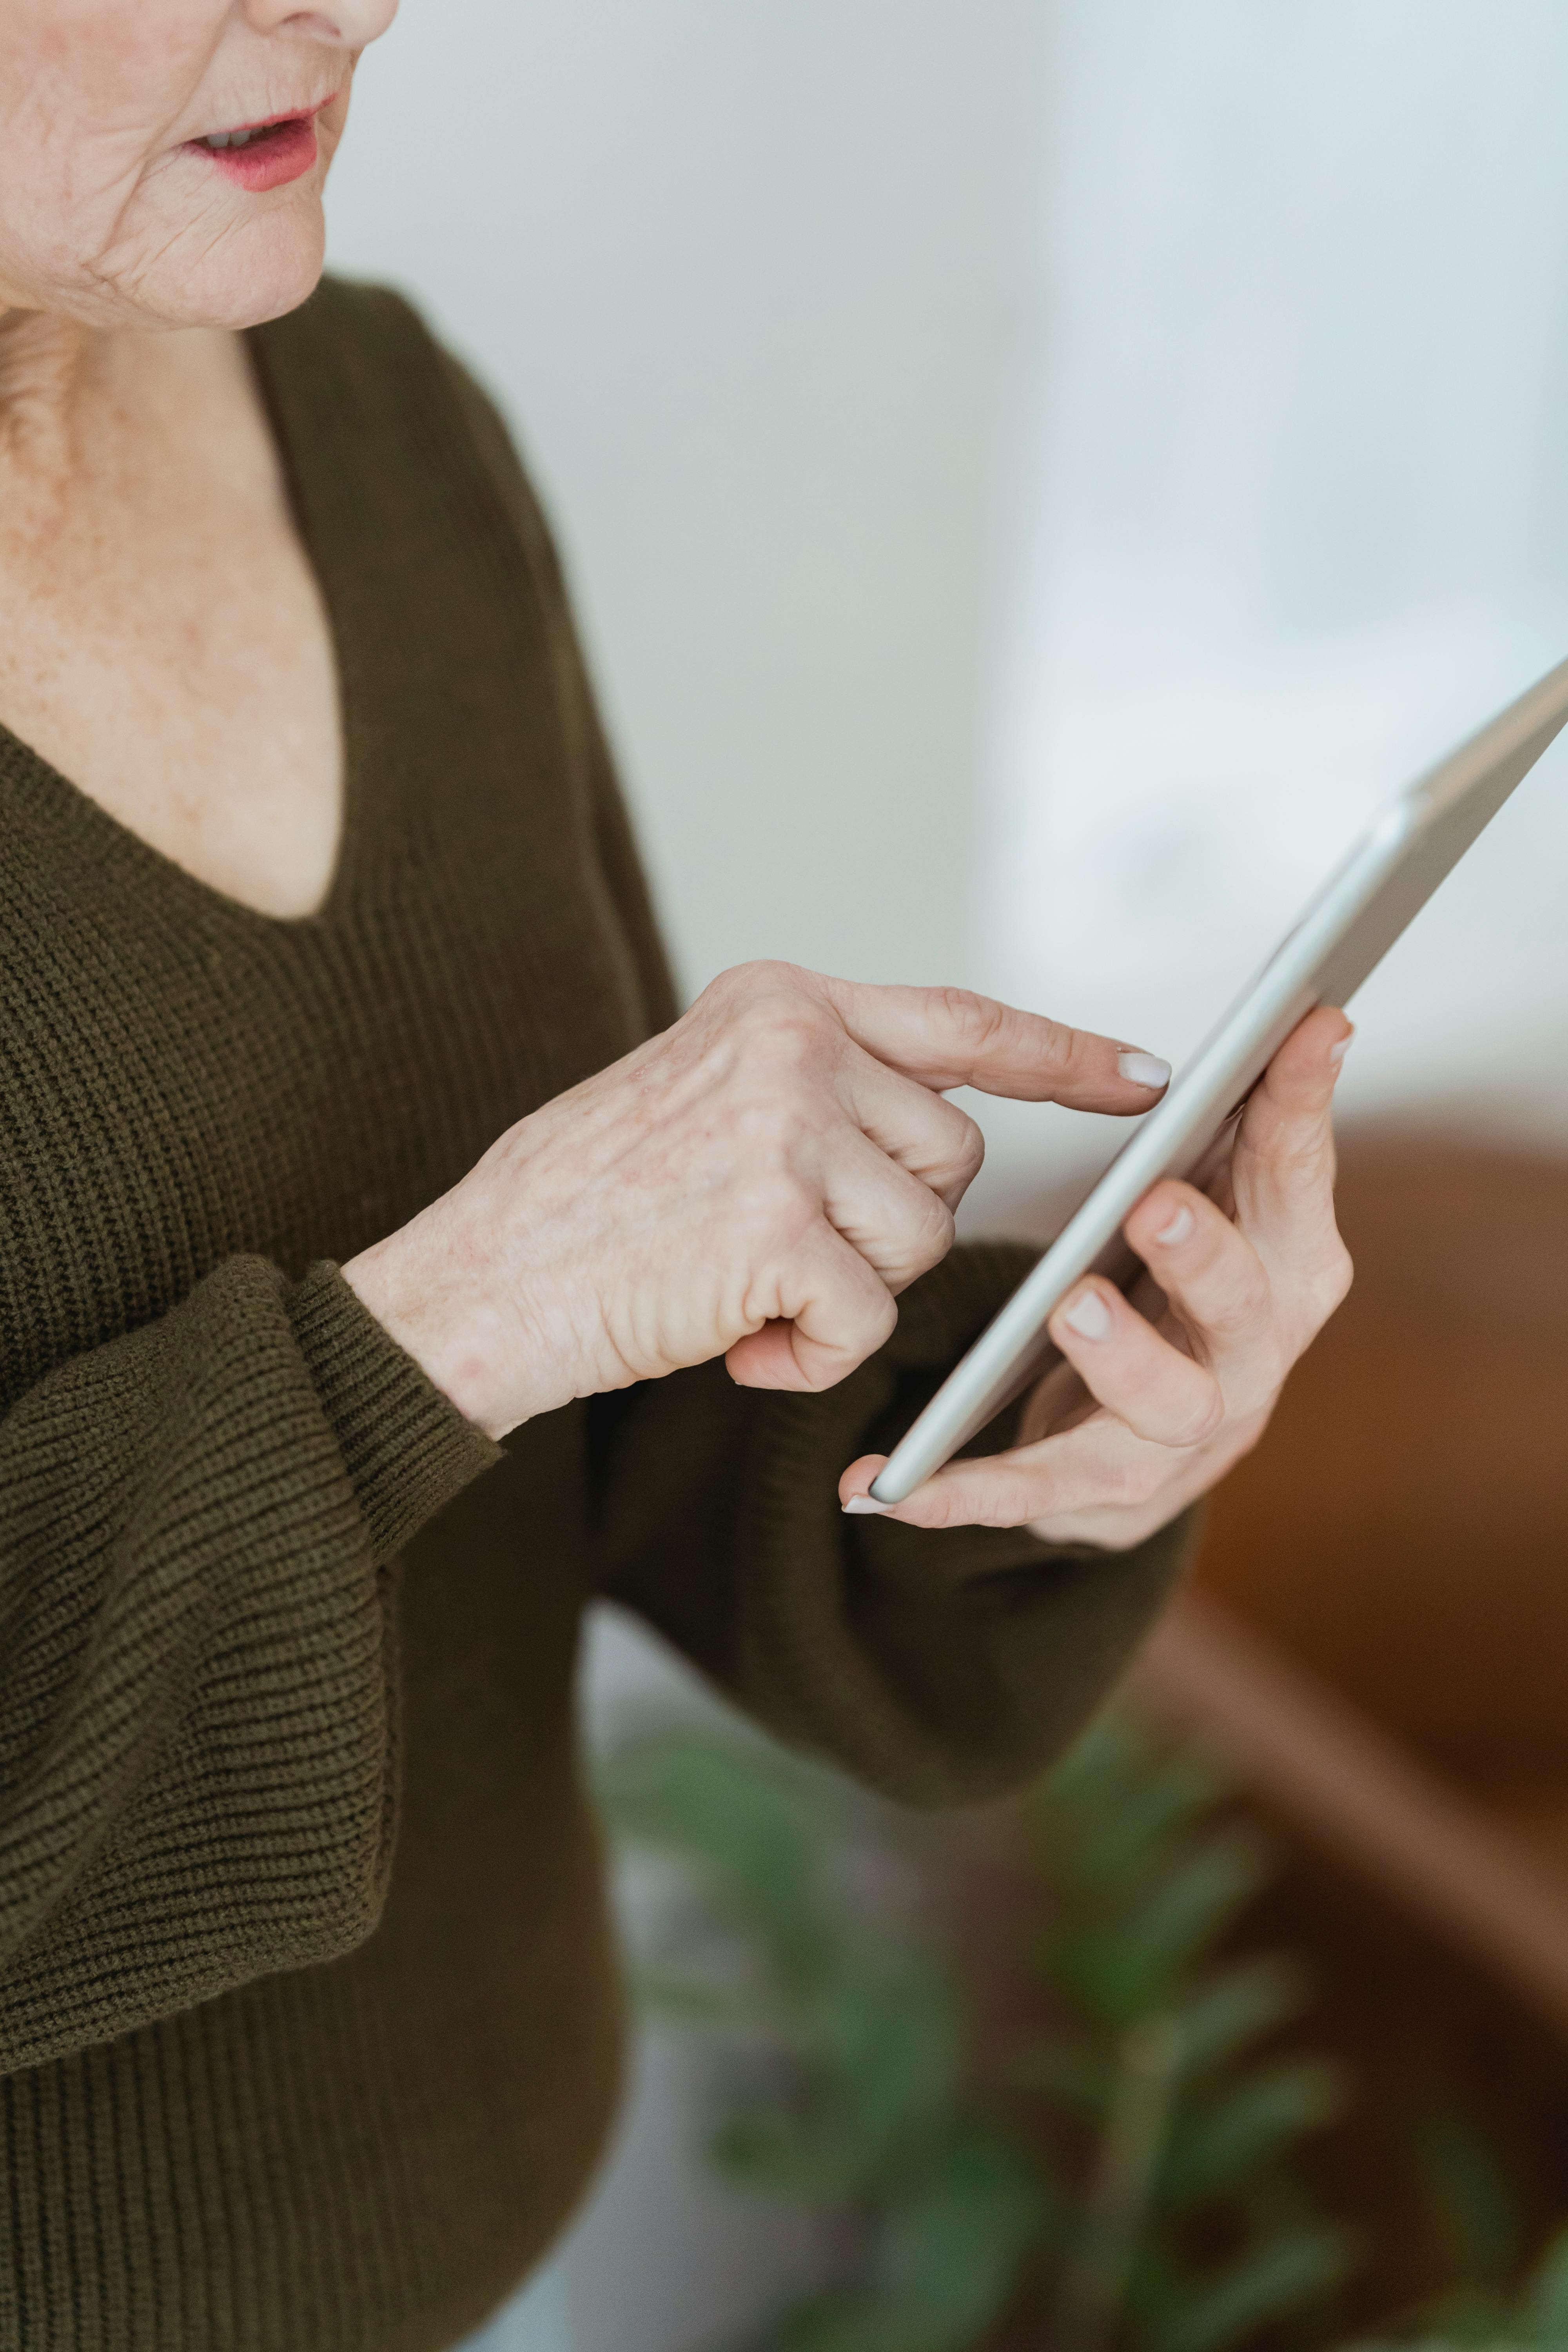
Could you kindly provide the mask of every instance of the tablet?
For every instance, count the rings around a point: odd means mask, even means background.
[[[1071,1286],[1092,1270],[1126,1287],[1144,1270],[1120,1234],[1124,1218],[1159,1179],[1192,1176],[1218,1145],[1278,1047],[1315,1005],[1346,1003],[1568,721],[1568,662],[1564,662],[1387,807],[1309,906],[1293,929],[1133,1134],[1038,1264],[941,1387],[894,1451],[869,1492],[889,1506],[902,1501],[1058,1358],[1044,1327]]]

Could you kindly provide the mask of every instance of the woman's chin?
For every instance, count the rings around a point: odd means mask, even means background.
[[[286,314],[305,301],[320,281],[325,258],[325,223],[319,194],[314,193],[239,226],[187,261],[177,245],[169,248],[161,265],[136,284],[137,305],[165,325],[242,330]]]

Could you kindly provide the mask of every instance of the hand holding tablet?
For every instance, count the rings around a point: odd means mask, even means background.
[[[1568,720],[1568,663],[1563,664],[1390,806],[1310,905],[1298,925],[1095,1187],[1037,1266],[939,1391],[889,1459],[853,1464],[839,1486],[847,1510],[891,1510],[913,1524],[1030,1524],[1054,1538],[1132,1544],[1212,1482],[1258,1434],[1280,1381],[1342,1293],[1349,1272],[1332,1222],[1331,1053],[1350,1031],[1333,1007],[1346,1003]],[[1032,1381],[1019,1447],[993,1461],[942,1465]],[[1234,1223],[1190,1183],[1217,1164],[1241,1105],[1233,1160]],[[1147,1267],[1171,1304],[1154,1329],[1125,1302]]]
[[[1054,1360],[1026,1400],[1017,1444],[1005,1454],[952,1461],[919,1486],[896,1515],[918,1526],[1027,1525],[1045,1539],[1123,1549],[1141,1542],[1215,1484],[1262,1433],[1287,1374],[1345,1293],[1351,1266],[1334,1222],[1331,1098],[1350,1027],[1342,1014],[1324,1008],[1311,1013],[1277,1055],[1246,1108],[1224,1184],[1234,1215],[1193,1184],[1168,1179],[1155,1184],[1125,1222],[1131,1262],[1141,1272],[1129,1297],[1103,1274],[1083,1277],[1050,1315],[1046,1336]],[[858,1462],[840,1483],[849,1510],[888,1508],[862,1498],[879,1461]]]

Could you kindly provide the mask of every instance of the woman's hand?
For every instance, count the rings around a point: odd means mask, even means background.
[[[778,963],[757,963],[723,974],[669,1030],[511,1128],[451,1192],[342,1269],[368,1307],[468,1417],[494,1436],[577,1396],[607,1391],[723,1355],[738,1383],[813,1391],[836,1383],[883,1343],[896,1322],[895,1295],[948,1252],[954,1212],[984,1154],[979,1129],[942,1092],[967,1083],[991,1093],[1126,1114],[1149,1108],[1170,1073],[1152,1056],[958,991],[853,986]]]
[[[1157,1319],[1150,1323],[1109,1282],[1089,1277],[1068,1295],[1049,1322],[1050,1336],[1067,1360],[1039,1382],[1026,1406],[1019,1445],[999,1456],[952,1462],[886,1515],[920,1527],[1027,1525],[1045,1540],[1125,1548],[1141,1542],[1216,1482],[1262,1433],[1289,1370],[1348,1291],[1352,1267],[1333,1219],[1332,1090],[1352,1032],[1342,1013],[1322,1008],[1307,1018],[1279,1052],[1244,1112],[1228,1170],[1235,1217],[1190,1185],[1166,1180],[1152,1187],[1123,1227],[1129,1243],[1148,1269]],[[881,1511],[867,1493],[885,1457],[858,1460],[839,1483],[846,1510]]]

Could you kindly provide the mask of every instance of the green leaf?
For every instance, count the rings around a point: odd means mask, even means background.
[[[1092,2120],[1104,2116],[1111,2095],[1117,2073],[1113,2051],[1084,2044],[1044,2044],[1022,2057],[1012,2070],[1012,2079],[1022,2088],[1037,2091],[1074,2114]]]
[[[910,2313],[877,2296],[847,2294],[806,2305],[789,2315],[777,2339],[783,2352],[967,2352],[967,2347],[932,2332],[922,2315]]]
[[[1468,2282],[1498,2282],[1516,2270],[1521,2251],[1522,2221],[1517,2200],[1493,2146],[1468,2117],[1446,2108],[1427,2115],[1416,2129],[1416,2142],[1421,2159],[1454,2243],[1456,2259],[1462,2278]]]
[[[1165,1874],[1164,1878],[1123,1916],[1107,1923],[1071,1924],[1058,1932],[1047,1948],[1046,1967],[1053,1980],[1097,2021],[1113,2027],[1123,2027],[1149,2010],[1170,2008],[1180,1978],[1257,1892],[1268,1875],[1267,1847],[1257,1835],[1239,1828],[1211,1836]]]
[[[1173,2130],[1160,2174],[1158,2196],[1163,2210],[1185,2210],[1225,2192],[1244,2188],[1258,2173],[1276,2161],[1296,2138],[1331,2120],[1343,2107],[1344,2085],[1341,2071],[1325,2063],[1304,2062],[1256,2073],[1230,2090],[1181,2117]]]
[[[1182,2041],[1184,2076],[1191,2081],[1236,2056],[1247,2044],[1299,2012],[1307,1997],[1304,1971],[1288,1960],[1276,1956],[1241,1964],[1208,1980],[1173,2012]]]
[[[858,2196],[865,2184],[857,2149],[844,2146],[830,2134],[798,2130],[771,2112],[757,2110],[731,2113],[710,2133],[709,2148],[714,2168],[732,2187],[792,2202],[822,2203]]]
[[[1054,2217],[1047,2193],[1026,2157],[988,2128],[960,2126],[945,2137],[888,2200],[869,2277],[860,2288],[816,2299],[792,2315],[783,2338],[790,2352],[967,2352],[1011,2300],[1026,2257]]]
[[[993,2129],[972,2125],[952,2129],[890,2201],[879,2268],[891,2298],[911,2309],[924,2310],[945,2332],[942,2340],[967,2343],[991,2322],[1013,2291],[1026,2252],[1037,2240],[1051,2210],[1044,2183],[1026,2154]]]
[[[713,2137],[715,2158],[731,2177],[784,2196],[860,2196],[907,2168],[945,2124],[957,2098],[963,2073],[963,2020],[955,1989],[939,1959],[927,1954],[888,1958],[847,1950],[824,1970],[803,2004],[803,2039],[797,2071],[810,2095],[807,2120],[754,2105],[733,2115]]]
[[[1306,2224],[1272,2235],[1226,2267],[1220,2275],[1163,2298],[1165,2307],[1158,2312],[1141,2309],[1136,2333],[1140,2352],[1227,2352],[1258,2329],[1302,2311],[1346,2274],[1352,2257],[1348,2234],[1322,2225]]]
[[[1534,2273],[1524,2300],[1523,2310],[1531,2334],[1542,2343],[1568,2343],[1568,2228],[1552,2240]]]
[[[1389,2341],[1357,2339],[1353,2347],[1342,2347],[1342,2352],[1540,2352],[1539,2341],[1520,2331],[1516,2323],[1504,2316],[1476,2333],[1467,2333],[1462,2329],[1436,2332]]]
[[[762,1940],[773,1964],[793,1979],[810,1970],[832,1939],[832,1926],[823,1890],[824,1858],[829,1834],[823,1800],[798,1770],[790,1770],[765,1749],[697,1729],[680,1728],[629,1741],[603,1764],[595,1782],[600,1806],[610,1826],[622,1840],[676,1855],[693,1868],[737,1923],[752,1929]]]
[[[1214,1811],[1219,1791],[1205,1770],[1186,1759],[1152,1769],[1144,1786],[1131,1788],[1113,1812],[1094,1823],[1094,1832],[1079,1858],[1079,1881],[1131,1894],[1190,1839]]]
[[[964,2027],[958,1990],[944,1962],[934,1953],[880,1955],[840,1950],[831,1967],[823,1969],[803,2000],[802,2014],[814,2055],[847,2139],[860,2147],[867,2168],[898,2158],[910,2143],[926,2137],[957,2096],[963,2069]]]
[[[1468,2282],[1438,2295],[1426,2305],[1421,2315],[1424,2331],[1458,2346],[1491,2347],[1521,2333],[1518,2319],[1506,2298],[1496,2290]]]

